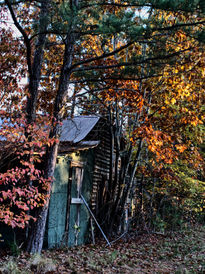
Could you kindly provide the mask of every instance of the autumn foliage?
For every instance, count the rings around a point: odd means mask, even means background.
[[[108,192],[104,196],[104,205],[110,205],[99,218],[106,217],[100,222],[108,226],[104,229],[118,231],[124,217],[124,212],[129,197],[131,217],[143,211],[143,200],[148,211],[153,213],[148,217],[157,216],[160,205],[159,199],[166,200],[168,187],[175,189],[187,188],[186,183],[201,185],[204,179],[204,156],[201,148],[204,142],[204,112],[205,98],[204,94],[205,58],[202,27],[204,23],[203,8],[200,4],[196,7],[194,2],[187,5],[179,1],[174,4],[169,1],[142,1],[114,1],[6,1],[1,7],[2,24],[0,46],[1,54],[0,59],[2,63],[0,81],[1,86],[0,105],[0,221],[10,226],[24,228],[32,220],[40,220],[34,213],[36,208],[45,209],[49,202],[50,192],[59,142],[60,127],[62,119],[75,114],[100,114],[108,119],[116,153],[115,166],[110,168]],[[18,32],[17,35],[7,23],[9,13]],[[143,189],[148,193],[149,199],[143,197]],[[178,197],[177,191],[173,191],[173,197]],[[154,195],[156,186],[158,196]],[[199,198],[201,202],[201,186]],[[121,142],[122,138],[124,143],[123,148]]]

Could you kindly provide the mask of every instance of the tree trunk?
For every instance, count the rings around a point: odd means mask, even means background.
[[[36,42],[31,74],[30,72],[29,77],[29,92],[30,96],[28,96],[27,101],[26,111],[27,113],[27,119],[28,125],[34,122],[35,121],[36,113],[37,102],[39,91],[39,86],[41,73],[42,63],[44,51],[44,47],[46,39],[47,34],[47,30],[49,22],[48,17],[48,12],[50,4],[50,0],[46,0],[48,1],[43,1],[41,4],[41,8],[39,22],[39,31],[37,43]]]
[[[66,95],[68,90],[69,82],[71,74],[71,67],[73,58],[74,44],[75,40],[75,36],[69,30],[65,42],[65,48],[63,64],[61,71],[60,77],[59,86],[55,100],[54,105],[54,111],[53,116],[54,116],[52,129],[50,133],[50,138],[59,138],[61,128],[59,122],[61,121],[62,117],[61,109]],[[37,212],[37,220],[30,231],[29,235],[29,239],[27,247],[27,251],[30,253],[41,253],[43,243],[46,224],[48,209],[51,191],[52,183],[51,184],[50,189],[48,193],[48,199],[46,205]],[[47,149],[46,159],[47,159],[46,163],[45,172],[45,178],[53,178],[56,161],[58,150],[58,143],[56,143]]]
[[[140,139],[134,165],[131,176],[130,176],[129,180],[126,185],[126,179],[128,171],[128,166],[126,166],[126,174],[124,174],[123,181],[123,182],[125,185],[125,187],[121,189],[117,198],[116,201],[115,206],[114,204],[112,215],[113,217],[111,221],[110,228],[110,232],[112,231],[114,223],[115,223],[117,227],[119,227],[121,222],[121,218],[122,218],[126,202],[127,198],[129,197],[130,191],[132,188],[136,171],[139,161],[142,145],[142,140]],[[130,158],[131,158],[132,148],[131,146],[130,149],[130,155],[127,156]],[[129,163],[130,162],[126,163],[129,164]]]
[[[49,197],[46,204],[43,208],[39,208],[36,212],[36,216],[37,218],[36,222],[34,222],[29,232],[29,239],[27,245],[27,251],[32,254],[37,253],[41,253],[41,251],[43,246],[43,242],[46,224],[48,209],[51,191],[51,186],[49,190],[48,197]],[[50,153],[50,157],[48,158],[48,162],[47,164],[48,168],[47,173],[47,177],[49,177],[53,176],[56,162],[58,148],[58,144],[55,144],[51,149]]]
[[[131,191],[134,180],[135,175],[136,171],[137,168],[139,163],[141,151],[143,142],[141,138],[138,145],[138,148],[135,160],[134,165],[130,179],[128,184],[123,194],[120,204],[120,217],[122,216],[126,202],[126,201],[130,194],[130,190]]]

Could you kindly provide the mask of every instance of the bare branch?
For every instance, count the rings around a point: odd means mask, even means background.
[[[159,55],[155,57],[152,57],[144,59],[138,61],[128,62],[124,62],[112,65],[108,65],[94,66],[85,67],[85,66],[81,68],[74,69],[73,72],[79,71],[83,71],[96,70],[107,69],[116,68],[132,66],[138,66],[145,63],[149,63],[153,61],[160,60],[168,59],[179,55],[184,52],[190,50],[194,48],[189,48],[187,49],[175,52],[170,54],[164,55]]]
[[[152,31],[158,31],[171,30],[177,28],[192,26],[200,25],[204,25],[205,23],[205,21],[201,21],[197,22],[193,22],[185,23],[177,24],[170,26],[159,28],[153,28]]]
[[[88,63],[102,59],[108,57],[115,55],[115,54],[120,52],[121,51],[125,49],[131,45],[135,43],[133,41],[126,44],[127,45],[122,46],[115,50],[111,52],[102,54],[102,55],[95,57],[79,62],[75,63],[71,68],[72,69],[80,65]]]
[[[9,0],[5,0],[6,5],[7,5],[11,15],[14,22],[14,24],[19,31],[22,35],[24,39],[24,41],[26,48],[26,54],[28,70],[30,75],[32,75],[32,71],[31,54],[31,47],[30,40],[24,29],[22,27],[17,20],[17,19],[11,4]]]

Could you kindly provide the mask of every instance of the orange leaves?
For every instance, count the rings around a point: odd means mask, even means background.
[[[135,131],[134,135],[130,140],[134,143],[139,138],[143,138],[147,148],[152,153],[152,157],[154,157],[156,161],[156,162],[160,163],[162,162],[166,164],[172,164],[174,160],[178,160],[179,154],[183,153],[187,148],[187,144],[183,143],[181,139],[178,140],[179,144],[174,144],[177,142],[176,137],[173,132],[168,133],[162,130],[155,130],[151,124],[145,124],[136,130]]]
[[[176,155],[174,154],[172,149],[172,145],[170,141],[170,136],[169,136],[166,134],[159,131],[154,131],[153,134],[153,136],[146,137],[146,141],[148,145],[148,149],[156,155],[156,162],[163,161],[166,163],[172,163],[173,159]]]
[[[187,115],[181,118],[181,123],[186,125],[189,124],[195,127],[200,124],[203,124],[203,121],[196,116],[196,114],[189,111],[188,111]]]
[[[194,168],[196,162],[196,166],[201,162],[201,158],[199,154],[196,157],[195,150],[199,150],[198,146],[202,141],[205,136],[201,133],[204,121],[204,104],[205,104],[203,76],[205,64],[205,55],[196,41],[191,41],[194,42],[190,45],[191,40],[183,33],[178,33],[172,39],[178,42],[181,49],[191,46],[192,50],[180,54],[180,58],[176,60],[175,64],[165,66],[163,72],[163,76],[154,80],[151,84],[154,91],[152,100],[151,113],[157,113],[148,122],[152,124],[156,131],[159,130],[165,135],[170,135],[172,142],[163,137],[163,146],[159,141],[159,137],[155,135],[154,140],[148,136],[146,138],[147,145],[150,152],[152,153],[153,161],[160,164],[162,160],[165,164],[172,164],[173,161],[183,160]],[[190,148],[191,143],[194,148],[193,152]],[[172,48],[170,44],[166,48]],[[176,49],[173,43],[173,51]]]
[[[5,173],[0,175],[0,180],[1,184],[7,185],[8,190],[2,190],[0,193],[0,221],[12,226],[13,227],[17,226],[18,227],[24,228],[25,224],[33,217],[28,214],[29,209],[33,209],[35,207],[43,206],[47,200],[47,194],[46,194],[50,187],[50,179],[44,179],[42,176],[42,172],[36,169],[31,169],[27,168],[25,169],[19,168],[9,170]],[[30,186],[27,184],[28,174],[31,180],[38,182],[38,187]],[[44,195],[43,190],[45,193]]]
[[[183,153],[185,149],[186,151],[187,147],[188,146],[181,144],[183,145],[175,145],[176,149],[181,153]]]
[[[22,117],[14,118],[10,117],[7,119],[2,119],[0,135],[7,144],[4,146],[0,146],[1,157],[1,161],[4,162],[4,156],[10,153],[16,159],[15,167],[4,171],[5,172],[0,173],[0,212],[4,212],[0,217],[0,221],[12,226],[13,227],[17,226],[23,228],[28,221],[32,218],[28,213],[28,211],[45,204],[47,200],[47,194],[50,188],[51,179],[46,179],[43,172],[36,165],[42,162],[42,157],[45,153],[46,144],[52,144],[58,140],[53,139],[49,140],[49,130],[50,126],[48,122],[48,117],[37,116],[37,122],[32,125],[27,125],[24,115]],[[32,187],[28,184],[28,180],[32,182]],[[32,139],[28,137],[32,135]]]

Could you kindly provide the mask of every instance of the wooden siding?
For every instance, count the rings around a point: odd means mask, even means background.
[[[100,122],[98,131],[100,141],[100,145],[99,146],[95,148],[95,160],[94,164],[93,181],[93,186],[91,200],[91,205],[92,209],[97,216],[99,208],[100,204],[100,201],[103,197],[98,197],[100,192],[102,196],[103,189],[106,188],[106,181],[108,181],[109,177],[110,162],[111,152],[110,148],[111,144],[111,139],[109,127],[107,125],[103,120],[100,125]]]

